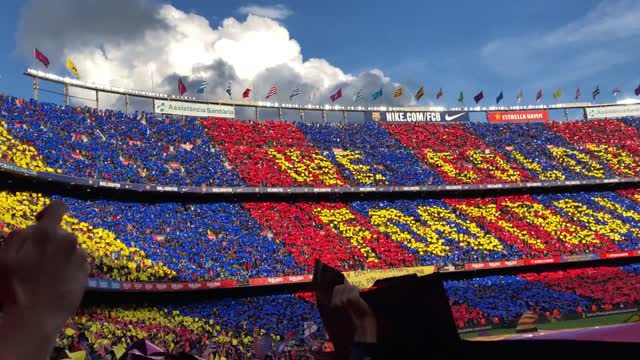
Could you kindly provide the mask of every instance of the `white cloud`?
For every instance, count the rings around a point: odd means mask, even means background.
[[[254,15],[268,18],[272,19],[281,20],[286,18],[292,14],[292,12],[289,8],[282,4],[278,4],[271,6],[266,6],[251,4],[240,7],[238,10],[239,13],[243,15]]]
[[[548,78],[548,82],[559,83],[576,80],[594,75],[611,67],[630,61],[634,58],[628,55],[635,50],[640,39],[640,2],[636,0],[613,0],[600,3],[585,15],[569,23],[547,31],[531,32],[489,42],[481,50],[481,54],[488,67],[498,74],[510,79],[539,78]]]
[[[82,80],[142,90],[150,90],[153,84],[155,92],[175,93],[178,75],[185,81],[190,89],[189,95],[196,96],[195,88],[202,79],[207,80],[209,85],[208,93],[201,97],[208,99],[228,98],[224,89],[230,80],[235,98],[247,87],[253,88],[256,99],[262,99],[268,88],[274,84],[281,88],[278,101],[286,100],[292,88],[299,87],[302,93],[296,100],[303,104],[308,102],[308,95],[318,87],[321,91],[314,103],[326,103],[329,95],[341,86],[343,91],[342,105],[351,105],[350,99],[360,88],[366,94],[385,86],[385,96],[377,102],[387,105],[399,105],[411,103],[411,95],[395,99],[391,95],[394,84],[381,71],[376,69],[358,74],[349,74],[322,58],[304,58],[300,44],[292,38],[284,25],[270,18],[249,14],[243,22],[232,17],[224,19],[219,27],[213,28],[206,18],[194,13],[188,13],[167,4],[151,6],[143,0],[117,0],[120,11],[100,17],[100,29],[88,33],[71,18],[65,18],[65,12],[60,10],[57,17],[42,16],[42,9],[49,6],[49,0],[31,0],[23,13],[17,42],[26,58],[30,59],[32,48],[55,49],[50,52],[54,71],[64,72],[64,56],[71,57],[79,69]],[[128,29],[120,28],[120,14],[135,10],[138,17],[154,20]],[[84,13],[74,12],[72,17],[99,16],[84,0],[61,0],[72,9],[76,1]],[[46,45],[41,42],[39,34],[45,34],[49,26],[62,27],[60,33],[65,35],[48,37]],[[117,106],[117,98],[106,96],[100,100],[103,107]],[[361,104],[366,104],[368,96],[364,97]],[[81,96],[92,98],[89,94],[84,95],[79,91]]]

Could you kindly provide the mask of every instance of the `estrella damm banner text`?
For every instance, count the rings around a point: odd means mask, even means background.
[[[351,284],[361,289],[370,288],[377,280],[391,278],[405,275],[414,274],[421,276],[428,275],[434,273],[436,269],[434,266],[420,266],[418,267],[410,267],[393,269],[383,270],[373,270],[351,271],[343,273]]]
[[[549,121],[549,112],[546,110],[527,110],[525,111],[514,111],[492,112],[487,112],[487,115],[489,123],[507,123],[528,122]]]
[[[445,111],[441,112],[437,111],[371,111],[369,112],[365,112],[365,120],[373,121],[390,122],[400,123],[423,122],[445,123],[450,122],[470,122],[470,117],[468,112],[460,111]]]

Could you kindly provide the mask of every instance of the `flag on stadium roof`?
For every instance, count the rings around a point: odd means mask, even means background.
[[[197,91],[198,94],[204,94],[206,90],[208,85],[206,81],[202,81]]]
[[[271,87],[266,96],[265,99],[268,99],[273,96],[277,94],[278,92],[278,90],[276,86],[275,85]]]
[[[243,95],[242,93],[243,98],[248,98],[250,96],[250,92],[253,91],[249,88],[246,88],[243,93]]]
[[[183,95],[187,92],[187,88],[186,86],[180,78],[178,80],[178,91],[181,97]]]
[[[576,89],[575,99],[576,101],[580,99],[579,98],[581,97],[581,89],[579,88]]]
[[[621,94],[621,89],[618,87],[614,88],[612,91],[612,95],[615,96],[617,96],[620,92]]]
[[[342,97],[342,95],[341,88],[334,93],[334,94],[330,96],[331,101],[334,102],[340,98]]]
[[[374,101],[383,96],[383,91],[381,87],[377,92],[372,93],[371,98],[372,96],[372,101]]]
[[[519,92],[516,96],[516,103],[518,103],[518,104],[522,101],[523,97],[523,91],[521,88]]]
[[[424,89],[422,86],[418,91],[415,96],[416,101],[419,101],[424,95]]]
[[[640,96],[640,85],[638,85],[638,86],[634,91],[634,92],[636,96]]]
[[[539,90],[536,95],[536,102],[538,102],[542,99],[543,95],[543,91],[541,90]]]
[[[402,96],[403,92],[403,88],[402,87],[398,87],[395,91],[394,94],[394,98]]]
[[[230,98],[231,98],[232,95],[231,90],[231,81],[229,81],[226,88],[226,91]]]
[[[477,105],[484,97],[482,89],[479,93],[474,96],[474,100]]]
[[[289,101],[293,101],[292,100],[295,96],[299,95],[300,91],[298,87],[296,87],[292,92],[290,96],[289,97]]]
[[[443,91],[441,87],[436,95],[436,99],[440,99],[443,95]]]
[[[309,96],[309,100],[312,101],[316,98],[319,93],[320,89],[318,88],[316,88]]]
[[[66,66],[69,71],[74,77],[79,78],[79,73],[76,66],[75,65],[68,56],[66,59]]]
[[[503,92],[501,91],[497,97],[496,100],[496,104],[499,104],[502,99],[503,101],[504,95],[503,97]]]
[[[463,91],[461,91],[459,96],[458,101],[460,104],[461,105],[465,104],[464,103],[464,98]]]
[[[599,97],[600,93],[599,85],[598,84],[594,90],[593,89],[592,96],[593,100],[595,100],[598,95]]]
[[[362,96],[361,91],[363,90],[359,89],[361,90],[358,90],[357,94],[353,96],[353,102],[357,102]]]
[[[48,58],[41,52],[36,48],[34,48],[34,57],[39,61],[40,61],[47,69],[50,63]]]
[[[561,90],[559,87],[553,94],[553,98],[557,100],[558,99],[561,97]]]

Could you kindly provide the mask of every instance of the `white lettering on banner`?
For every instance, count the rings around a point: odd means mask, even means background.
[[[165,100],[154,100],[154,112],[161,114],[168,114],[201,117],[212,117],[235,118],[235,108],[232,106],[207,104],[203,103],[193,103]]]
[[[167,285],[165,284],[157,284],[156,286],[158,290],[163,290],[167,288]]]
[[[177,187],[165,186],[157,186],[157,190],[160,191],[178,191],[178,189]]]
[[[219,282],[206,282],[206,286],[209,288],[216,288],[221,286],[221,283]]]
[[[267,282],[270,284],[274,284],[281,283],[283,282],[283,278],[279,277],[275,278],[267,278]]]
[[[636,104],[634,105],[623,105],[600,107],[589,107],[585,109],[586,111],[587,119],[591,120],[593,119],[616,118],[626,117],[631,116],[636,116],[640,115],[640,104]]]
[[[117,183],[108,182],[104,181],[100,181],[99,184],[101,186],[106,187],[117,188],[121,188],[121,184]]]
[[[441,114],[438,112],[387,112],[385,114],[387,123],[388,122],[441,122]]]
[[[171,286],[172,289],[176,290],[181,289],[183,288],[183,284],[172,283]]]

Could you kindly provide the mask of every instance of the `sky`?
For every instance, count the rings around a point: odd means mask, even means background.
[[[608,102],[634,96],[633,91],[640,83],[638,62],[640,52],[640,0],[515,0],[401,1],[318,1],[93,0],[3,0],[3,11],[0,15],[0,44],[5,50],[0,56],[0,91],[28,99],[33,93],[31,81],[21,74],[28,67],[44,68],[33,60],[33,47],[40,49],[51,61],[50,72],[65,75],[64,60],[68,55],[77,65],[82,80],[137,89],[175,93],[178,76],[190,87],[189,95],[204,99],[228,98],[224,89],[231,82],[233,96],[238,98],[245,88],[252,88],[255,99],[262,99],[271,86],[276,85],[280,92],[273,101],[287,102],[292,89],[299,87],[300,93],[292,102],[330,104],[329,96],[341,88],[343,96],[336,104],[353,107],[353,96],[361,90],[359,105],[417,105],[412,95],[424,85],[425,95],[418,105],[456,106],[460,91],[464,91],[465,105],[471,105],[473,96],[482,90],[485,98],[480,105],[492,106],[499,92],[504,92],[503,105],[513,105],[517,93],[522,89],[525,104],[534,104],[537,90],[544,90],[543,103],[572,102],[577,88],[581,88],[583,100],[590,100],[591,92],[597,84],[602,93],[597,102]],[[103,106],[122,107],[122,98],[105,97]],[[61,95],[41,92],[41,100],[61,102]],[[195,89],[205,79],[209,87],[204,95],[195,95]],[[385,95],[374,103],[369,95],[382,87]],[[60,85],[45,84],[42,89],[61,92]],[[405,95],[395,99],[392,92],[400,85]],[[73,95],[90,98],[91,94],[77,90]],[[555,101],[551,94],[559,88],[563,94]],[[445,95],[437,101],[434,96],[441,87]],[[623,92],[616,97],[611,92],[617,86]],[[317,89],[318,94],[313,100],[308,97]]]

